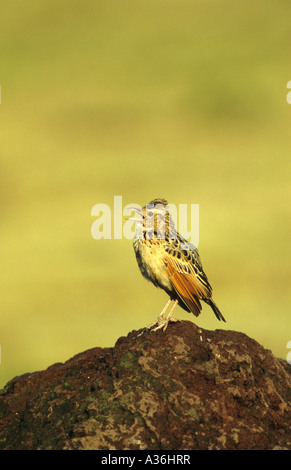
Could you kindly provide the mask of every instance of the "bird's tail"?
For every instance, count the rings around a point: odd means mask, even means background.
[[[226,321],[222,314],[215,303],[214,302],[211,298],[209,299],[202,299],[209,305],[210,305],[215,315],[219,321],[221,320],[225,322],[227,322]]]

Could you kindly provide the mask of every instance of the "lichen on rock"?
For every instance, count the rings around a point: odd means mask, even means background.
[[[119,339],[113,348],[95,348],[79,354],[63,364],[56,364],[43,371],[23,375],[10,381],[0,393],[0,449],[68,449],[129,450],[254,449],[291,449],[291,414],[290,391],[291,366],[285,361],[275,358],[272,353],[244,334],[232,331],[222,330],[209,331],[200,329],[188,320],[168,325],[166,332],[134,331]]]

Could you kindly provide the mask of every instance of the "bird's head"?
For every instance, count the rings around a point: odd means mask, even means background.
[[[138,238],[155,239],[153,238],[161,239],[176,238],[176,231],[173,219],[168,209],[168,203],[165,199],[157,198],[145,205],[142,209],[132,208],[136,213],[136,217],[130,219],[136,223],[136,237]]]

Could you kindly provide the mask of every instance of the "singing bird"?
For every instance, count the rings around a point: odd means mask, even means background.
[[[142,275],[156,286],[164,290],[169,296],[168,301],[155,322],[146,327],[155,331],[161,328],[165,331],[170,321],[178,321],[170,316],[177,304],[188,312],[192,312],[195,316],[199,315],[202,308],[200,300],[207,303],[212,309],[218,320],[226,321],[212,298],[212,288],[204,271],[197,248],[186,240],[177,232],[171,215],[167,209],[168,203],[165,199],[158,198],[153,200],[141,209],[134,208],[138,217],[130,218],[136,223],[136,228],[133,245],[138,265]],[[164,316],[172,300],[174,303],[165,319]]]

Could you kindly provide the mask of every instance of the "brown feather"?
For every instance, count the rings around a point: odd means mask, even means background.
[[[166,261],[169,277],[174,289],[182,301],[190,310],[195,316],[198,316],[202,308],[199,299],[203,299],[208,297],[208,293],[204,286],[200,281],[198,276],[196,275],[194,271],[190,270],[188,271],[183,269],[183,264],[179,262],[175,259],[170,256],[168,256]]]

